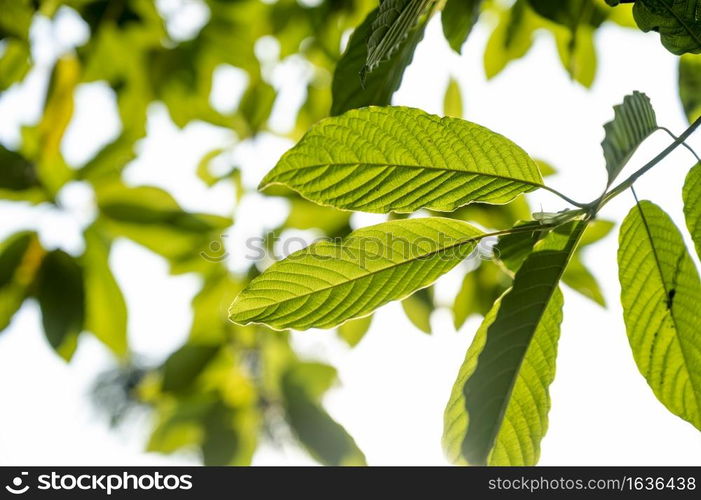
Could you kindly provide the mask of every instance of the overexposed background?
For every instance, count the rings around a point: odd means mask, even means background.
[[[599,145],[603,135],[602,124],[612,118],[612,107],[634,88],[650,95],[660,123],[679,133],[687,126],[677,96],[676,58],[661,47],[657,36],[606,24],[598,33],[599,71],[590,91],[569,80],[559,61],[553,39],[540,32],[530,53],[487,83],[481,62],[488,29],[479,23],[460,56],[452,52],[442,37],[438,18],[432,21],[394,102],[441,114],[444,90],[451,75],[461,83],[466,118],[505,134],[533,155],[552,163],[560,173],[547,181],[580,202],[595,198],[605,184],[604,160]],[[551,388],[550,429],[542,445],[541,465],[701,465],[701,433],[666,410],[653,395],[634,364],[623,325],[616,265],[617,230],[586,253],[586,261],[602,285],[609,307],[605,310],[568,289],[559,350],[557,376]],[[434,335],[423,334],[411,325],[396,302],[376,314],[370,333],[352,351],[325,330],[294,333],[294,346],[309,359],[326,359],[339,368],[341,384],[324,401],[329,412],[349,430],[372,465],[445,465],[440,443],[443,410],[455,376],[480,319],[474,317],[455,333],[449,309],[441,308],[432,318]],[[90,336],[83,336],[74,361],[65,365],[44,341],[37,305],[28,301],[0,338],[0,465],[143,465],[196,463],[195,457],[184,455],[167,457],[142,452],[150,422],[139,418],[128,427],[112,432],[91,405],[87,395],[96,375],[112,364],[108,351]],[[189,303],[200,282],[192,275],[171,277],[164,261],[134,243],[119,240],[110,261],[128,302],[130,346],[143,359],[158,360],[185,341],[191,319]],[[224,183],[208,189],[194,174],[194,165],[210,150],[233,143],[230,131],[195,122],[180,130],[172,124],[164,106],[154,105],[149,112],[148,137],[139,143],[139,157],[126,168],[125,179],[132,184],[153,184],[169,190],[186,209],[230,215],[236,201],[233,189]],[[0,142],[10,147],[19,144],[19,125],[38,121],[50,69],[56,56],[85,40],[87,29],[78,17],[66,8],[52,21],[40,19],[32,27],[37,67],[24,83],[0,95]],[[26,226],[38,228],[44,245],[80,252],[80,232],[92,219],[90,187],[73,182],[60,194],[66,212],[0,201],[0,239]],[[61,149],[70,165],[80,165],[120,132],[120,124],[110,87],[96,83],[82,85],[77,95],[76,112]],[[658,202],[683,227],[681,186],[693,158],[681,148],[637,183],[638,196]],[[286,202],[252,194],[237,207],[237,227],[229,235],[231,268],[239,268],[243,240],[283,221]],[[267,78],[281,90],[270,127],[283,132],[292,125],[289,117],[304,97],[305,65],[293,59],[268,67]],[[245,168],[245,183],[252,188],[292,143],[266,134],[237,148],[236,159]],[[244,87],[236,70],[218,70],[211,102],[223,108],[234,108]],[[302,451],[262,446],[255,455],[254,464],[311,464]],[[172,16],[169,28],[185,37],[206,19],[206,13],[192,1],[185,15]],[[641,165],[670,142],[659,132],[638,152],[624,174]],[[620,222],[634,202],[627,192],[605,207],[600,217]],[[460,272],[451,272],[438,282],[437,297],[448,305],[460,284]],[[566,207],[561,200],[545,193],[529,194],[533,207],[553,212]],[[263,39],[258,47],[261,57],[275,58],[275,44]],[[357,214],[352,221],[357,227],[377,221],[376,216]],[[701,152],[701,133],[688,141]],[[158,2],[166,10],[172,1]]]

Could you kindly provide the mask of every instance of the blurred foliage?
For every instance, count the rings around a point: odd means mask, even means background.
[[[297,443],[319,462],[333,465],[364,463],[364,457],[349,434],[323,409],[323,396],[337,381],[334,367],[300,358],[290,346],[288,333],[234,325],[227,320],[227,306],[265,262],[251,262],[246,273],[233,273],[222,259],[210,257],[215,246],[234,218],[184,210],[170,193],[154,186],[131,186],[121,177],[125,167],[137,157],[138,141],[146,137],[148,111],[155,101],[163,104],[178,128],[198,120],[233,131],[236,138],[231,148],[213,150],[192,169],[206,186],[232,182],[239,202],[248,195],[238,165],[215,174],[211,163],[262,132],[272,133],[268,123],[281,89],[272,82],[272,67],[293,58],[304,62],[308,77],[305,97],[286,136],[297,140],[317,120],[355,107],[389,104],[423,38],[426,24],[445,5],[443,28],[451,47],[459,53],[478,19],[492,30],[483,57],[487,77],[496,77],[511,62],[527,54],[537,33],[544,32],[555,41],[561,63],[572,79],[589,88],[596,75],[595,31],[605,22],[634,27],[630,6],[607,7],[603,0],[434,2],[419,0],[329,0],[315,2],[243,0],[191,0],[207,10],[205,25],[186,37],[174,36],[158,4],[150,0],[0,0],[0,96],[38,70],[29,29],[38,18],[50,19],[66,9],[79,15],[90,32],[86,42],[61,54],[54,60],[39,122],[22,128],[20,145],[0,145],[0,199],[61,209],[59,192],[69,182],[82,181],[92,186],[96,216],[83,232],[84,250],[78,255],[42,246],[39,235],[25,230],[12,235],[0,244],[0,330],[4,330],[27,298],[39,303],[46,340],[60,357],[70,361],[83,335],[92,334],[114,354],[118,367],[100,377],[95,387],[95,400],[116,424],[135,407],[146,408],[155,423],[146,449],[159,453],[193,452],[207,464],[249,464],[259,442]],[[113,242],[126,237],[168,261],[172,274],[197,273],[202,284],[192,303],[193,320],[187,342],[159,363],[142,363],[129,349],[127,304],[109,262]],[[74,114],[74,95],[82,84],[103,81],[114,93],[121,125],[118,136],[82,165],[68,165],[61,152],[61,144]],[[452,307],[456,329],[474,314],[482,315],[511,282],[510,270],[492,259],[472,260],[453,304],[438,304],[430,287],[402,301],[408,319],[419,329],[430,334],[432,313],[437,306]],[[350,214],[310,203],[293,193],[270,190],[267,195],[287,198],[289,216],[271,235],[290,230],[310,230],[333,238],[350,232]],[[508,227],[531,214],[525,199],[506,206],[470,205],[448,215],[494,229]],[[246,74],[246,89],[232,110],[222,111],[211,100],[215,71],[233,67]],[[698,115],[699,71],[696,59],[683,59],[680,71],[680,93],[689,117]],[[578,257],[567,284],[603,305],[603,298],[594,279]],[[372,316],[348,322],[337,329],[339,338],[351,347],[361,342],[371,323]],[[445,113],[459,117],[465,112],[459,84],[451,80],[445,96]],[[393,51],[383,50],[396,22],[404,23]],[[277,52],[272,59],[256,50],[262,40],[274,40]],[[378,19],[378,13],[393,3],[400,14]],[[604,237],[609,228],[591,236]]]

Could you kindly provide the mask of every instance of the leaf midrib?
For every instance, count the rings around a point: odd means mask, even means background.
[[[302,298],[341,286],[362,279],[369,277],[374,275],[403,265],[412,263],[419,259],[424,259],[427,257],[431,257],[440,252],[468,244],[490,236],[497,236],[506,232],[505,231],[494,233],[486,233],[460,242],[453,245],[448,246],[423,254],[418,257],[393,264],[383,268],[369,272],[361,276],[355,277],[338,284],[331,285],[285,299],[275,302],[275,304],[280,304]],[[263,309],[269,306],[261,306],[253,309]]]
[[[363,167],[367,167],[417,169],[433,170],[479,176],[491,177],[513,182],[525,184],[540,188],[545,187],[542,183],[520,179],[500,174],[481,172],[470,170],[455,169],[444,167],[438,167],[430,165],[415,165],[391,163],[369,162],[339,162],[337,163],[326,163],[309,165],[297,166],[284,172],[287,173],[293,170],[318,169],[328,167],[350,167],[354,166]],[[275,180],[280,174],[272,178],[264,184],[261,183],[260,188],[264,188],[272,184],[281,182]]]
[[[640,202],[638,201],[636,204],[642,220],[654,258],[656,270],[664,291],[666,300],[669,296],[670,290],[668,290],[666,281],[662,269],[661,262],[658,255],[657,250],[654,244],[654,239]],[[674,336],[680,347],[685,369],[690,382],[694,386],[690,373],[689,364],[684,344],[679,335],[679,330],[677,320],[672,308],[665,306],[666,315],[670,317],[674,326]],[[694,397],[698,409],[701,413],[701,399],[699,391],[693,390]],[[678,272],[675,272],[674,280],[676,281]]]

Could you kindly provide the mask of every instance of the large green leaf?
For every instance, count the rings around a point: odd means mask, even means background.
[[[637,366],[660,401],[672,412],[701,429],[701,334],[698,329],[701,322],[701,286],[696,268],[686,249],[681,235],[670,218],[662,209],[648,201],[643,201],[629,212],[620,229],[618,259],[621,296],[627,333]]]
[[[396,50],[385,60],[379,63],[377,68],[365,76],[364,82],[360,76],[367,57],[367,41],[370,34],[372,25],[377,16],[377,8],[363,22],[354,32],[343,55],[337,64],[334,73],[332,88],[333,101],[331,108],[331,116],[339,115],[351,109],[375,105],[383,106],[391,104],[392,95],[400,86],[405,70],[411,62],[418,43],[423,39],[425,28],[425,23],[421,23],[410,29],[405,39],[400,42]]]
[[[352,438],[341,425],[332,419],[320,404],[320,398],[336,379],[336,371],[330,366],[318,363],[297,363],[285,372],[281,379],[283,402],[289,424],[300,442],[316,460],[326,465],[365,465],[365,457]]]
[[[690,123],[701,116],[701,56],[686,54],[679,59],[679,95],[686,115]]]
[[[659,32],[663,46],[672,53],[678,55],[686,53],[701,53],[701,1],[697,0],[637,0],[634,5],[633,12],[635,20],[641,30],[645,32],[652,31]]]
[[[83,270],[75,258],[60,250],[55,250],[48,253],[44,258],[38,273],[37,289],[36,293],[42,315],[42,321],[46,337],[51,345],[61,357],[67,360],[71,358],[77,346],[77,339],[83,328],[85,313],[85,291],[83,277]]]
[[[557,228],[538,244],[515,275],[513,286],[495,305],[486,317],[468,352],[461,368],[445,413],[444,445],[451,460],[477,465],[534,465],[539,457],[539,444],[547,429],[547,414],[550,404],[548,388],[554,377],[557,343],[562,315],[562,298],[558,288],[559,281],[586,227],[586,222],[576,221]]]
[[[604,125],[605,137],[601,143],[606,161],[606,167],[608,174],[608,184],[610,185],[621,171],[642,142],[651,134],[657,130],[656,116],[649,99],[644,93],[634,91],[633,94],[625,96],[622,104],[614,106],[614,119]]]
[[[542,177],[535,162],[520,148],[508,139],[479,125],[453,118],[441,118],[413,108],[395,107],[380,108],[372,107],[347,112],[341,116],[323,120],[311,129],[298,144],[284,155],[276,166],[261,182],[261,189],[273,184],[284,184],[317,203],[344,209],[383,213],[391,211],[410,212],[423,207],[447,212],[471,202],[507,203],[522,193],[531,191],[542,185]]]
[[[701,164],[698,164],[691,169],[687,175],[684,185],[683,190],[684,212],[686,220],[686,224],[695,244],[697,255],[701,256]]]
[[[426,9],[435,0],[382,0],[379,7],[377,16],[372,24],[370,35],[367,41],[367,58],[361,72],[361,78],[365,78],[366,74],[374,70],[380,63],[388,58],[394,53],[410,31],[415,26]]]
[[[86,247],[82,260],[84,268],[85,289],[88,291],[85,302],[86,312],[85,327],[91,332],[117,355],[121,357],[126,355],[128,347],[127,338],[127,312],[126,303],[118,284],[110,269],[109,263],[110,241],[94,226],[87,229],[84,234]]]
[[[460,53],[464,44],[477,21],[479,17],[482,0],[447,0],[441,15],[442,26],[444,35],[453,50]]]
[[[483,233],[465,222],[440,218],[393,220],[392,221],[357,230],[339,243],[320,241],[273,265],[255,279],[240,293],[231,306],[230,317],[236,324],[261,323],[277,329],[331,328],[349,319],[366,315],[385,303],[406,297],[413,292],[429,285],[471,253]]]

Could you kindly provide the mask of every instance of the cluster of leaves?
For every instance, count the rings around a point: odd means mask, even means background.
[[[461,262],[488,231],[520,227],[499,240],[499,260],[481,260],[463,268],[465,278],[452,306],[457,329],[473,314],[487,315],[468,357],[474,366],[479,352],[498,353],[498,337],[487,332],[511,324],[498,304],[513,302],[539,262],[528,264],[539,251],[562,255],[560,280],[603,306],[603,294],[580,258],[583,247],[607,235],[613,223],[590,219],[561,224],[566,218],[583,215],[574,210],[535,224],[522,194],[541,187],[552,168],[531,158],[512,142],[480,126],[459,120],[463,110],[459,87],[452,81],[446,93],[445,120],[405,108],[359,108],[389,105],[430,19],[440,11],[446,40],[459,53],[477,20],[494,21],[483,63],[490,79],[528,52],[536,33],[543,30],[555,39],[562,64],[573,79],[589,87],[597,71],[593,32],[607,21],[630,27],[659,30],[667,47],[687,52],[680,60],[680,96],[691,121],[700,114],[701,66],[695,41],[655,7],[674,3],[672,13],[685,16],[694,11],[677,0],[644,0],[645,5],[608,7],[602,0],[517,1],[512,5],[490,0],[323,0],[312,7],[293,0],[202,0],[210,15],[199,31],[182,39],[173,34],[154,2],[142,0],[0,0],[0,93],[21,82],[35,68],[29,30],[36,18],[52,18],[61,10],[74,10],[89,28],[89,40],[55,60],[40,122],[22,129],[20,146],[0,146],[0,199],[60,208],[60,190],[73,180],[90,184],[97,216],[83,232],[84,250],[79,256],[42,245],[42,236],[28,230],[9,236],[0,246],[0,331],[6,328],[26,299],[38,302],[47,340],[60,356],[69,361],[82,335],[92,334],[113,352],[120,366],[101,380],[97,397],[102,407],[112,409],[115,420],[137,402],[153,411],[156,423],[147,449],[165,453],[196,449],[207,464],[248,463],[261,439],[298,442],[318,461],[328,464],[363,463],[364,457],[346,431],[326,413],[320,401],[336,379],[332,366],[300,359],[290,347],[288,333],[271,335],[271,328],[337,327],[339,337],[354,347],[370,327],[372,309],[399,298],[410,321],[429,334],[435,302],[430,284],[441,274]],[[147,114],[153,102],[162,102],[177,127],[199,120],[235,131],[236,146],[265,131],[278,93],[254,47],[263,37],[275,38],[279,51],[277,62],[293,57],[303,59],[310,69],[306,98],[288,135],[295,139],[327,115],[338,117],[316,125],[265,179],[266,193],[288,199],[290,215],[271,235],[290,229],[311,229],[330,237],[347,236],[343,245],[351,249],[368,237],[425,238],[410,260],[390,246],[359,265],[360,254],[318,269],[315,252],[335,252],[332,244],[302,251],[298,260],[279,262],[258,277],[261,263],[251,262],[247,274],[233,274],[220,259],[205,259],[233,218],[187,212],[166,191],[152,186],[130,186],[123,181],[122,172],[137,155],[135,146],[147,133]],[[193,320],[187,342],[158,365],[138,366],[128,343],[126,302],[109,264],[113,242],[126,237],[168,261],[172,274],[197,273],[203,284],[192,302]],[[84,83],[105,82],[114,92],[121,122],[120,134],[82,165],[68,165],[61,152],[61,143],[73,116],[75,91]],[[223,113],[210,102],[215,70],[223,65],[244,71],[248,85],[235,109]],[[560,297],[554,284],[534,331],[516,333],[524,338],[555,339]],[[236,167],[223,176],[210,173],[209,161],[223,152],[217,149],[204,158],[196,171],[205,184],[235,183],[239,200],[248,195]],[[351,233],[349,209],[390,214],[388,223]],[[627,159],[626,130],[611,133],[611,159]],[[470,443],[487,437],[489,414],[472,426]],[[228,305],[243,290],[232,313],[234,321],[267,323],[243,326],[228,321]],[[367,147],[372,131],[392,133],[375,148]],[[462,369],[461,377],[489,377],[489,373],[475,366]],[[403,215],[419,208],[443,217],[408,219]],[[541,416],[547,401],[547,372],[536,405]],[[454,239],[450,249],[427,244],[440,234]],[[545,343],[541,354],[545,365],[555,362]],[[466,429],[468,409],[464,409],[456,420]],[[284,305],[274,312],[269,302],[283,299]],[[698,26],[698,13],[686,21],[683,25]],[[287,272],[307,277],[291,283]],[[288,290],[266,289],[287,281]],[[480,395],[466,399],[478,405]],[[380,282],[385,289],[371,293]]]
[[[447,217],[404,217],[354,231],[340,241],[316,243],[270,266],[240,292],[230,307],[230,319],[240,325],[263,324],[275,329],[331,328],[360,320],[390,301],[416,299],[407,309],[416,311],[432,296],[426,287],[474,253],[478,242],[487,237],[498,237],[494,261],[509,277],[489,308],[460,368],[445,414],[444,443],[447,454],[456,463],[500,465],[531,465],[537,463],[550,407],[549,387],[554,375],[563,304],[560,282],[572,285],[596,301],[602,297],[578,256],[583,246],[603,237],[612,227],[595,219],[601,208],[682,143],[701,123],[698,119],[671,146],[630,177],[615,185],[616,179],[641,143],[660,128],[648,97],[636,91],[614,108],[614,119],[606,125],[602,146],[608,178],[604,195],[587,204],[577,202],[545,185],[538,164],[513,142],[482,126],[452,117],[441,118],[416,109],[390,106],[344,110],[312,127],[261,182],[261,190],[280,184],[323,206],[377,213],[404,214],[422,210],[447,213]],[[701,281],[680,233],[666,213],[650,201],[637,202],[621,226],[618,262],[625,322],[635,361],[659,400],[675,414],[701,429],[699,414],[701,363],[697,327],[701,320]],[[365,51],[365,55],[352,57],[366,83],[383,70],[407,60],[402,49],[430,15],[432,2],[387,1],[363,25],[365,44],[352,38],[347,53]],[[506,229],[487,231],[453,216],[470,204],[509,204],[535,189],[547,189],[577,207],[553,214],[537,214]],[[634,7],[635,19],[643,30],[659,29],[665,46],[676,52],[695,52],[678,17],[691,12],[665,2],[641,1]],[[529,7],[543,17],[570,27],[570,43],[575,45],[581,22],[599,25],[607,12],[592,2],[529,2],[517,2],[508,15],[523,16]],[[477,10],[473,2],[445,3],[444,29],[453,46],[459,47],[474,23]],[[685,215],[693,239],[699,247],[701,163],[691,170],[684,187]],[[460,296],[477,288],[467,283]],[[459,308],[461,320],[472,310]],[[660,4],[668,10],[665,18],[659,11]]]

